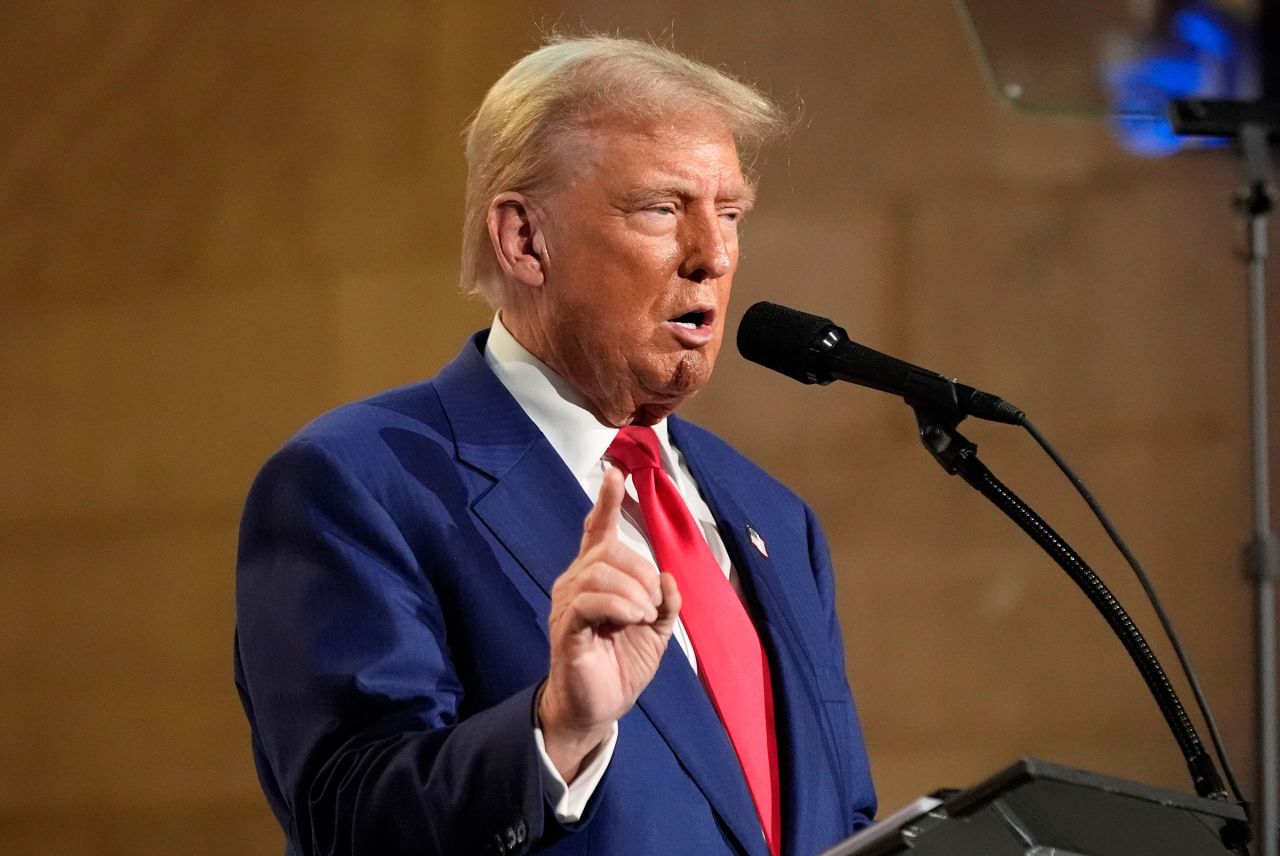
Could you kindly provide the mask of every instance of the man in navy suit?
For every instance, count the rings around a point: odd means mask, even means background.
[[[337,409],[309,424],[267,463],[253,486],[243,519],[238,572],[236,674],[264,790],[294,854],[732,854],[809,856],[870,822],[875,800],[844,666],[827,544],[810,510],[793,494],[717,438],[670,414],[710,377],[720,347],[738,250],[737,226],[756,195],[739,159],[783,127],[780,111],[755,90],[668,50],[628,40],[594,37],[553,42],[520,61],[491,89],[470,128],[463,283],[498,309],[492,329],[476,335],[436,378]],[[630,463],[618,438],[638,437],[651,457]],[[740,614],[728,659],[720,630]],[[674,567],[696,552],[707,576]]]

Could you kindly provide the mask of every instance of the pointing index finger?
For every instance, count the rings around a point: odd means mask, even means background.
[[[625,493],[624,477],[621,471],[615,468],[605,471],[604,478],[596,504],[584,520],[582,546],[583,550],[616,536],[617,527],[623,497]]]

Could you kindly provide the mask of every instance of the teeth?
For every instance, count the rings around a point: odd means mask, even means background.
[[[696,330],[698,327],[698,325],[692,322],[678,321],[674,321],[673,323],[684,328],[692,330]]]

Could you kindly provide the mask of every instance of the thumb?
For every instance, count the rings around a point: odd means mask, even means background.
[[[581,549],[582,553],[589,548],[612,538],[616,537],[617,527],[623,497],[625,493],[624,476],[616,467],[605,471],[604,478],[596,504],[584,520]]]

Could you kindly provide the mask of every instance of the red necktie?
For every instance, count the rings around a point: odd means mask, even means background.
[[[633,479],[648,535],[659,568],[674,575],[682,596],[681,620],[692,642],[702,681],[724,725],[742,767],[771,853],[778,856],[781,831],[774,708],[770,670],[765,652],[746,609],[714,557],[704,535],[676,487],[661,467],[657,437],[650,427],[630,426],[622,428],[606,453]]]

